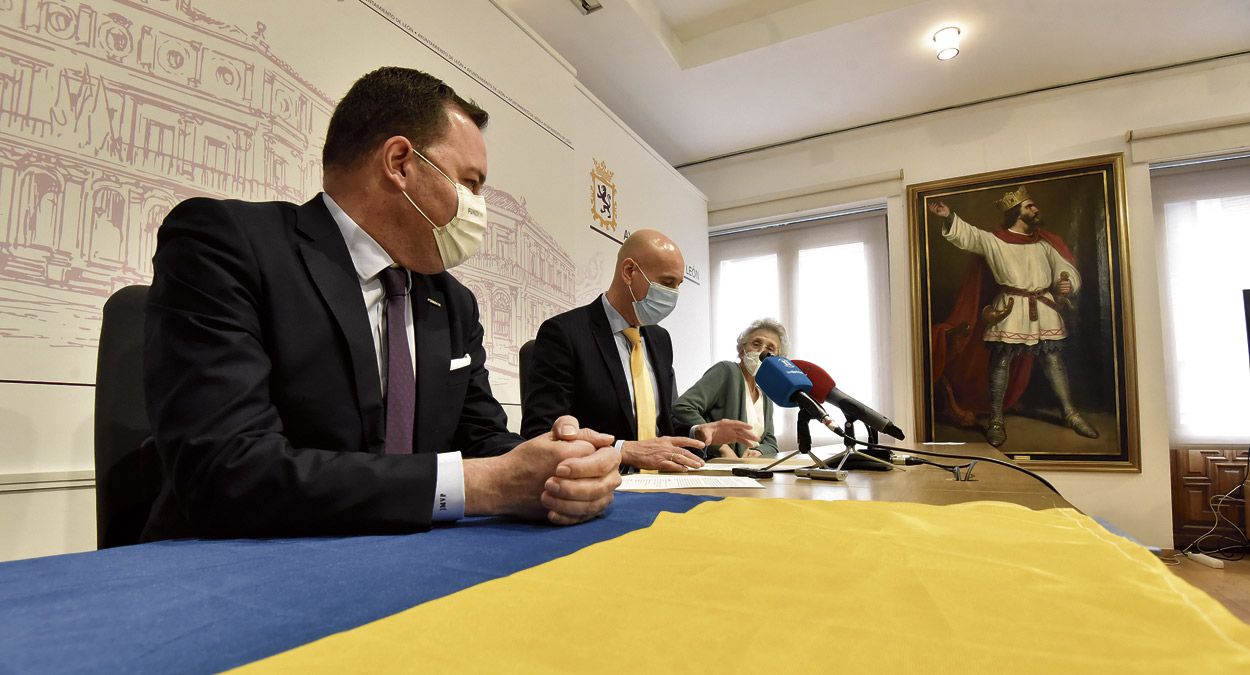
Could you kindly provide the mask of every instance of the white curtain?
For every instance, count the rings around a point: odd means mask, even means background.
[[[736,337],[755,319],[768,317],[780,320],[790,333],[790,357],[810,361],[827,370],[841,390],[888,415],[892,414],[882,405],[889,400],[888,337],[889,288],[885,213],[883,209],[854,215],[822,217],[805,222],[713,237],[710,246],[712,295],[712,353],[715,360],[736,360]],[[783,412],[774,417],[775,430],[782,452],[794,448],[796,411],[779,408]],[[816,445],[840,442],[831,432],[812,424],[813,441]],[[841,422],[840,414],[830,407],[835,419]]]
[[[1156,224],[1161,230],[1161,307],[1165,336],[1165,364],[1173,444],[1241,444],[1250,442],[1250,363],[1242,291],[1250,287],[1250,161],[1242,159],[1168,168],[1152,168],[1152,192]]]

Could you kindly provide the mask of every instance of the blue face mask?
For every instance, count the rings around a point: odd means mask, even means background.
[[[645,297],[641,301],[635,297],[631,287],[630,292],[633,302],[633,307],[641,325],[656,325],[674,311],[678,297],[678,291],[651,281],[639,266],[639,271],[649,283],[649,288]]]

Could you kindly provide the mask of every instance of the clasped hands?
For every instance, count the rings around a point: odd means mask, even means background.
[[[619,470],[622,455],[613,447],[614,437],[581,427],[574,417],[565,415],[557,419],[550,432],[525,441],[506,454],[495,457],[466,460],[464,466],[466,515],[510,515],[535,520],[545,520],[558,525],[571,525],[591,519],[601,514],[613,500],[613,492],[621,481]]]
[[[736,420],[725,420],[699,425],[695,433],[699,438],[667,437],[624,443],[622,453],[615,450],[614,437],[581,427],[574,417],[565,415],[556,420],[551,432],[523,442],[506,454],[495,457],[469,459],[464,462],[465,508],[467,515],[508,515],[566,525],[580,523],[600,515],[613,500],[613,492],[620,484],[619,467],[623,462],[637,467],[681,472],[703,465],[703,461],[687,449],[734,442],[756,443],[759,439],[752,432],[749,424]]]

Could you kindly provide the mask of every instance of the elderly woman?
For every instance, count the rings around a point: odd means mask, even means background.
[[[737,419],[751,424],[753,432],[762,440],[754,447],[739,443],[706,448],[708,458],[774,456],[778,453],[773,429],[773,403],[764,396],[756,385],[754,377],[763,355],[786,355],[788,346],[786,329],[778,322],[771,319],[760,319],[753,322],[737,337],[738,362],[721,361],[709,368],[697,383],[682,395],[674,404],[674,414],[687,423],[697,424],[723,419]]]

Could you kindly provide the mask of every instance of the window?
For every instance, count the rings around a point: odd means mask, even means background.
[[[722,260],[716,265],[715,300],[712,354],[715,360],[736,359],[735,339],[739,332],[754,320],[761,317],[780,318],[777,254]]]
[[[1156,226],[1160,229],[1161,308],[1165,342],[1164,351],[1173,444],[1250,443],[1250,412],[1245,404],[1250,393],[1250,367],[1242,293],[1250,283],[1250,158],[1240,158],[1150,167]]]
[[[790,334],[790,356],[818,364],[832,375],[839,388],[871,406],[890,414],[884,403],[889,400],[888,343],[889,294],[885,210],[881,207],[840,215],[832,215],[713,236],[710,247],[712,300],[712,351],[715,360],[736,360],[736,338],[753,320],[769,317],[781,320]],[[783,412],[775,416],[774,429],[782,449],[795,445],[795,409],[777,408]],[[811,425],[815,445],[841,442],[832,433]],[[841,414],[830,408],[835,421],[842,422]]]
[[[157,168],[165,172],[169,167],[169,160],[173,159],[175,134],[173,124],[164,124],[152,119],[146,119],[143,144],[144,154],[143,160],[149,168]]]
[[[223,191],[229,190],[233,174],[229,170],[229,149],[226,141],[207,137],[203,141],[202,175],[201,180],[204,185]]]

